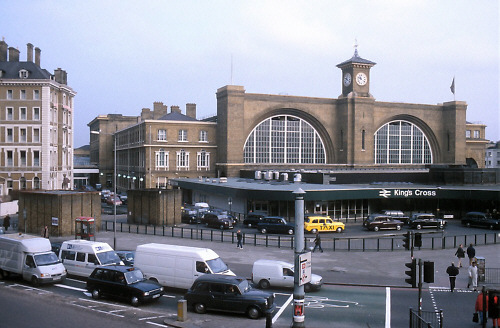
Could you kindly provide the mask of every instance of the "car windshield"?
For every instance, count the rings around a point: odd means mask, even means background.
[[[41,254],[37,255],[34,256],[35,262],[37,266],[51,265],[59,263],[59,260],[57,256],[52,252],[52,253]]]
[[[251,289],[251,287],[246,279],[242,279],[238,286],[241,292],[244,293]]]
[[[97,253],[97,256],[100,262],[100,264],[104,265],[109,264],[119,264],[121,261],[117,254],[116,255],[115,251],[109,251],[105,252]]]
[[[218,258],[217,258],[215,259],[214,259],[206,261],[206,262],[210,268],[213,273],[221,273],[227,271],[228,269],[227,265],[224,263],[222,259]]]
[[[125,274],[125,278],[127,282],[127,284],[132,284],[137,282],[142,281],[145,279],[142,272],[140,270],[136,269],[132,271],[127,271]]]

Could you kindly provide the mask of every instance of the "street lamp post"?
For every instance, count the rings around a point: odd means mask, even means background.
[[[117,164],[116,157],[117,159],[116,148],[116,135],[108,133],[102,133],[103,134],[111,135],[114,139],[114,156],[113,177],[113,187],[114,191],[113,200],[113,214],[114,218],[113,227],[113,249],[117,250],[116,249],[116,230],[117,220],[116,215],[117,211],[116,207],[117,187]],[[101,131],[91,131],[90,130],[91,134],[95,134],[100,135]]]

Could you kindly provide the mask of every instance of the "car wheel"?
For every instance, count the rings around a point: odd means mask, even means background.
[[[259,287],[262,289],[268,289],[270,286],[270,284],[268,280],[264,279],[262,279],[259,283]]]
[[[312,229],[310,232],[314,234],[317,234],[315,233],[319,230],[315,229]]]
[[[260,311],[256,307],[252,306],[248,308],[247,313],[248,317],[252,319],[258,319],[260,316]]]
[[[138,297],[134,296],[131,299],[131,305],[135,307],[137,307],[139,304],[140,303]]]
[[[219,228],[220,230],[224,230],[224,225],[220,225]]]
[[[0,279],[4,279],[8,278],[9,275],[8,272],[5,271],[0,269]]]
[[[196,303],[194,306],[194,311],[199,314],[204,314],[206,312],[206,308],[204,304],[202,303]]]
[[[416,227],[417,230],[419,230],[423,227],[419,224],[417,224]]]
[[[31,284],[36,287],[39,286],[39,279],[35,276],[34,275],[31,279]]]
[[[467,224],[466,222],[466,227],[470,228],[471,226],[472,225],[468,222]]]
[[[494,226],[492,225],[490,225],[489,228],[490,230],[494,230]]]
[[[306,292],[310,292],[311,290],[312,289],[310,284],[308,283],[304,285],[304,291]]]
[[[289,235],[293,235],[294,234],[294,230],[293,229],[289,229],[288,232]]]
[[[260,232],[264,234],[268,233],[267,232],[267,229],[263,228],[259,230],[261,231]]]
[[[100,298],[100,293],[98,289],[94,289],[92,292],[92,298],[97,300],[98,299]]]
[[[396,230],[400,231],[401,230],[401,226],[399,225],[397,225],[396,228]]]
[[[252,224],[250,223],[246,225],[248,226],[246,227],[251,228],[252,226]]]
[[[336,229],[337,233],[340,233],[344,230],[340,227],[339,227]]]
[[[376,225],[373,229],[375,232],[379,231],[379,227],[377,226]]]

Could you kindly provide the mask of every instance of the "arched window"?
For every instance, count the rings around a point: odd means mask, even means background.
[[[384,125],[375,132],[375,164],[431,164],[433,161],[431,149],[428,139],[420,128],[414,124],[407,121],[399,120],[392,121]]]
[[[244,163],[255,163],[314,164],[326,162],[325,148],[323,142],[315,129],[306,121],[294,116],[288,115],[279,115],[268,118],[257,125],[247,138],[244,148]]]

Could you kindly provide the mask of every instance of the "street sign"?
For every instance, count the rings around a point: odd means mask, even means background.
[[[299,286],[301,286],[311,281],[312,272],[311,271],[311,252],[307,252],[299,255],[299,263],[300,267],[299,276]]]

